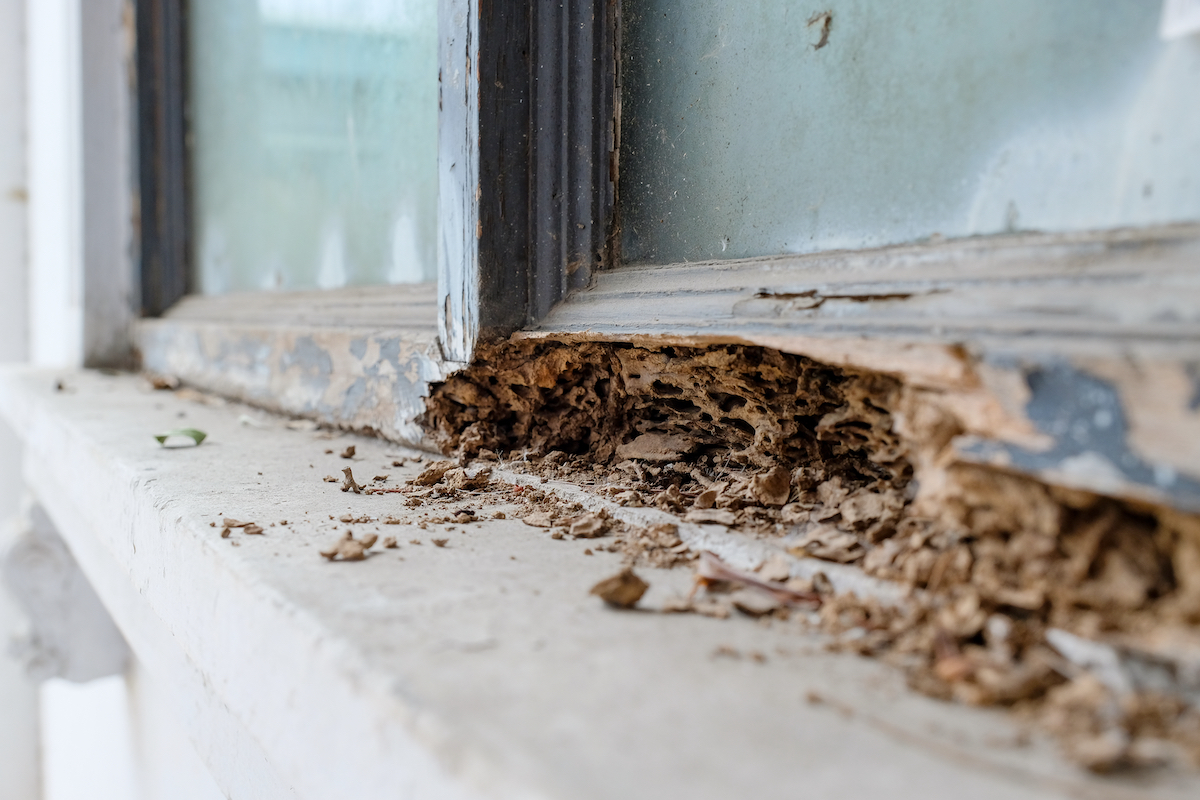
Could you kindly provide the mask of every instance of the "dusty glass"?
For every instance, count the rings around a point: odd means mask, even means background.
[[[624,0],[620,175],[621,243],[625,262],[662,263],[799,253],[1018,231],[1070,231],[1200,220],[1200,36],[1165,42],[1158,37],[1162,0],[910,0],[894,3],[865,0],[727,2],[723,0]]]
[[[436,0],[203,0],[188,7],[188,100],[194,284],[203,294],[256,289],[301,289],[414,282],[435,278],[437,163],[437,45]]]

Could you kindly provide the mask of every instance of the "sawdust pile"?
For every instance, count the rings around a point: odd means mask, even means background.
[[[910,601],[897,608],[866,599],[822,593],[821,625],[834,636],[834,647],[889,660],[905,670],[913,687],[937,697],[974,704],[1007,706],[1060,736],[1070,757],[1097,772],[1167,763],[1200,763],[1200,660],[1189,666],[1163,643],[1186,643],[1200,654],[1200,520],[1159,508],[1141,507],[976,466],[945,462],[936,451],[955,433],[952,419],[933,443],[903,441],[891,410],[911,407],[912,396],[893,378],[828,366],[763,348],[735,346],[648,349],[624,344],[521,341],[485,349],[475,365],[434,390],[425,422],[446,450],[490,462],[503,453],[511,468],[580,484],[625,506],[650,506],[676,514],[681,522],[721,524],[758,538],[770,537],[794,556],[856,566],[869,575],[909,586]],[[696,559],[671,528],[638,530],[602,521],[597,529],[629,563],[671,567]],[[546,493],[532,492],[523,499],[527,523],[570,531],[583,510],[555,506]],[[1087,648],[1095,642],[1129,658],[1101,670]],[[916,502],[920,484],[937,487],[936,503]],[[758,603],[752,616],[775,613],[772,605]]]

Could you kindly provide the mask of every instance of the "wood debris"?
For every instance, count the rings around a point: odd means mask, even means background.
[[[430,465],[411,481],[412,484],[418,486],[431,486],[439,482],[448,471],[455,468],[454,462],[448,461],[441,461]]]
[[[602,537],[608,532],[609,521],[598,514],[590,513],[579,517],[572,521],[569,527],[569,531],[572,537],[588,539]]]
[[[335,544],[328,548],[320,551],[320,555],[331,561],[360,561],[367,559],[367,552],[376,540],[375,534],[369,534],[361,540],[356,540],[351,531],[347,530],[344,534]]]
[[[696,588],[708,588],[721,583],[757,590],[781,604],[788,604],[818,606],[822,603],[822,595],[812,591],[797,591],[780,582],[763,580],[753,574],[732,568],[710,551],[702,551],[696,570]]]
[[[632,571],[628,568],[617,574],[601,581],[591,588],[590,594],[596,595],[610,605],[619,608],[626,609],[633,608],[650,586]]]
[[[349,445],[338,455],[344,459],[351,459],[355,456],[356,452],[356,445]]]
[[[504,457],[507,467],[537,479],[574,482],[626,508],[654,507],[686,523],[717,524],[791,552],[791,556],[848,565],[911,590],[910,600],[900,607],[838,593],[820,571],[809,581],[790,577],[792,560],[780,555],[751,573],[734,570],[710,554],[700,556],[697,590],[690,601],[668,601],[667,608],[717,616],[786,614],[788,606],[819,607],[820,625],[834,636],[834,648],[886,659],[904,668],[912,687],[937,697],[1014,708],[1060,736],[1069,755],[1096,771],[1194,759],[1200,764],[1200,721],[1180,679],[1123,693],[1085,680],[1101,669],[1091,662],[1081,666],[1051,644],[1057,631],[1098,644],[1197,634],[1200,623],[1200,519],[1159,507],[1137,506],[946,458],[948,443],[965,431],[956,419],[892,377],[825,365],[763,348],[737,346],[648,348],[621,344],[525,340],[481,348],[479,362],[433,389],[426,420],[448,453]],[[612,524],[608,549],[622,553],[628,564],[674,565],[696,559],[674,530]],[[536,488],[487,487],[518,506],[513,515],[560,538],[585,515]]]
[[[348,492],[352,491],[357,494],[362,493],[364,488],[355,481],[351,467],[347,467],[342,470],[344,477],[341,487],[342,492]]]
[[[549,512],[540,510],[530,513],[521,519],[524,523],[533,527],[546,528],[553,528],[556,522]]]
[[[222,538],[229,538],[232,529],[241,529],[245,534],[252,535],[261,535],[265,532],[262,527],[254,522],[242,521],[227,517],[223,519],[221,535]]]

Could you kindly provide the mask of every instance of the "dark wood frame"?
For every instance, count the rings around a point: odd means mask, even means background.
[[[441,0],[439,11],[440,60],[439,129],[439,322],[445,354],[452,360],[468,361],[479,339],[503,336],[544,317],[558,301],[589,283],[592,271],[613,261],[617,122],[616,55],[620,0],[537,0],[528,4],[484,0]],[[159,316],[188,291],[189,227],[185,52],[186,0],[137,0],[139,161],[142,310],[148,316]]]
[[[140,257],[141,310],[145,316],[159,316],[187,293],[190,284],[188,271],[190,226],[187,172],[185,85],[185,0],[136,0],[137,69],[137,150],[140,222],[138,234]]]
[[[619,0],[538,0],[528,4],[475,0],[444,0],[440,15],[441,47],[440,225],[439,280],[442,296],[439,319],[445,356],[454,361],[468,361],[478,340],[503,337],[544,317],[557,302],[589,283],[592,270],[613,262],[617,123],[616,58]]]

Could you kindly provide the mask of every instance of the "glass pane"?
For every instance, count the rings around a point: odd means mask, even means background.
[[[1012,231],[1071,231],[1200,220],[1200,38],[1164,42],[1157,36],[1162,0],[910,0],[894,3],[865,0],[727,2],[723,0],[624,0],[620,196],[624,261],[663,263],[853,248]]]
[[[301,289],[424,281],[435,278],[437,162],[437,45],[436,0],[204,0],[188,6],[190,164],[193,189],[193,259],[197,289],[205,293],[260,289]]]

